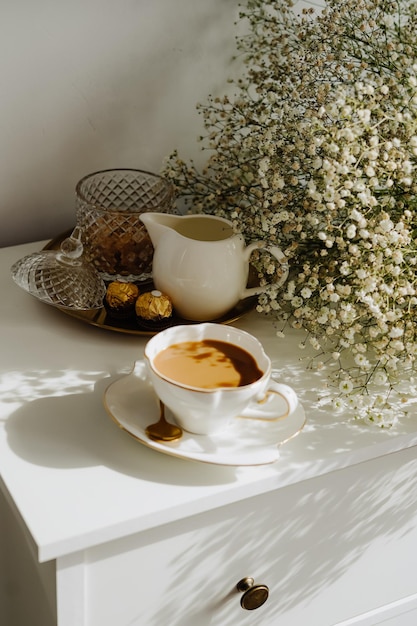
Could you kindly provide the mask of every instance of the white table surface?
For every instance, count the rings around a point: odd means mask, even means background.
[[[306,410],[307,423],[302,433],[282,447],[279,460],[275,464],[256,467],[224,467],[188,461],[161,454],[142,445],[117,428],[104,409],[103,395],[108,385],[130,371],[134,362],[142,356],[146,337],[123,334],[93,327],[37,301],[15,285],[10,274],[11,263],[32,251],[41,249],[45,241],[0,249],[0,473],[3,483],[18,509],[34,540],[40,561],[47,561],[82,549],[166,523],[415,445],[417,441],[417,409],[411,406],[410,415],[390,431],[358,424],[348,415],[336,415],[329,405],[323,406],[317,400],[326,383],[324,375],[307,370],[297,347],[301,335],[294,332],[283,341],[275,337],[272,324],[254,311],[233,324],[256,335],[263,343],[273,362],[275,373],[297,391]]]

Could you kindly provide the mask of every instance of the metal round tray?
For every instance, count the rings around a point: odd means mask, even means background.
[[[141,326],[135,319],[127,320],[117,320],[108,315],[104,307],[96,310],[84,311],[71,310],[57,307],[62,312],[85,323],[107,330],[133,335],[146,336],[152,336],[160,330],[150,330]],[[252,296],[241,301],[225,315],[212,321],[217,323],[228,324],[238,319],[256,307],[257,300],[257,296]],[[61,242],[70,235],[71,230],[57,236],[45,245],[44,250],[55,250],[59,249]],[[248,286],[255,286],[259,284],[256,273],[253,267],[250,267]],[[190,324],[196,323],[174,315],[171,319],[169,325]],[[147,291],[152,290],[153,286],[152,280],[142,283],[142,287]]]

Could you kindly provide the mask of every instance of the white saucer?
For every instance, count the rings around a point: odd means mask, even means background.
[[[145,363],[141,360],[136,362],[132,372],[111,384],[107,389],[104,396],[104,406],[111,417],[119,427],[143,444],[160,452],[181,458],[219,465],[236,466],[248,466],[274,463],[279,457],[279,447],[301,431],[306,421],[304,409],[300,403],[290,415],[278,421],[271,421],[271,409],[275,411],[278,416],[285,413],[285,401],[281,399],[275,400],[268,406],[257,411],[258,415],[263,415],[269,419],[263,420],[251,419],[249,415],[254,415],[253,411],[236,418],[229,427],[220,433],[209,436],[196,435],[184,431],[182,438],[173,442],[159,442],[151,440],[145,433],[145,429],[149,424],[157,421],[159,417],[159,402],[146,375]],[[168,421],[176,422],[170,412],[166,409],[166,417]],[[283,405],[277,407],[277,402]]]

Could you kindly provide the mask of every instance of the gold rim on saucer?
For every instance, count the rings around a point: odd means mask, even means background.
[[[284,419],[280,420],[237,419],[225,430],[210,436],[197,435],[184,431],[181,438],[172,442],[167,442],[150,439],[146,433],[146,427],[151,420],[158,417],[158,407],[157,398],[152,386],[146,376],[146,367],[143,359],[135,362],[131,372],[112,382],[104,392],[103,404],[112,421],[125,433],[141,444],[163,454],[191,461],[227,466],[255,466],[275,463],[279,459],[281,447],[299,434],[304,428],[306,421],[305,411],[301,403]],[[168,409],[168,420],[173,417]]]

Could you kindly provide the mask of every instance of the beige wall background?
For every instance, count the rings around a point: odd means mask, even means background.
[[[197,102],[206,100],[208,94],[224,93],[227,88],[227,79],[235,70],[231,62],[234,52],[239,0],[79,0],[0,0],[0,247],[34,240],[51,238],[74,225],[74,190],[76,182],[85,174],[104,168],[127,167],[159,171],[164,158],[176,147],[185,156],[199,160],[199,148],[196,140],[202,129],[202,121],[195,108]],[[323,0],[295,2],[297,10],[306,5],[321,5]]]

